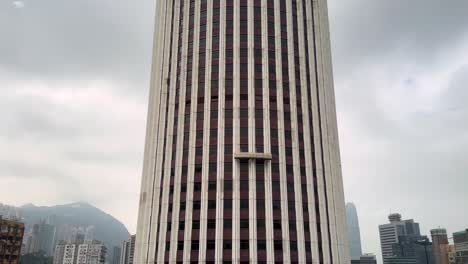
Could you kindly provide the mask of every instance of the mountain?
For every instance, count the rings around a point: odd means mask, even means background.
[[[26,224],[26,229],[31,228],[34,224],[46,221],[50,224],[55,225],[58,233],[65,229],[71,229],[68,227],[93,227],[94,235],[94,239],[102,241],[108,248],[110,253],[114,246],[120,246],[123,241],[128,239],[130,235],[125,226],[119,221],[112,216],[97,208],[87,203],[81,202],[69,204],[52,206],[51,207],[41,206],[36,206],[32,204],[28,204],[21,207],[16,207],[17,215],[21,216],[21,220]],[[58,239],[62,239],[60,236]]]

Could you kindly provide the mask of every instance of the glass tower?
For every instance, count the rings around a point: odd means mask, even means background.
[[[344,202],[336,119],[326,0],[157,0],[152,72],[144,163],[135,254],[135,263],[349,263]]]

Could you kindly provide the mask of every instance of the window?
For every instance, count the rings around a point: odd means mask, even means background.
[[[184,241],[178,241],[177,246],[177,250],[183,250],[184,248]]]
[[[215,248],[215,240],[207,240],[207,249],[210,250],[214,250]]]
[[[265,228],[265,220],[263,219],[257,219],[257,229],[261,229]]]
[[[243,229],[248,229],[249,227],[249,220],[240,220],[240,228]]]
[[[282,241],[280,240],[275,240],[274,243],[274,250],[277,251],[282,251]]]
[[[198,250],[199,248],[199,241],[197,240],[193,240],[191,244],[191,249],[194,250]]]
[[[225,180],[224,183],[224,190],[227,191],[232,191],[232,181],[230,180]]]
[[[273,222],[274,230],[281,230],[281,222],[280,220],[276,220]]]
[[[196,220],[195,219],[192,223],[192,229],[199,229],[200,227],[200,221]]]
[[[273,210],[281,210],[281,201],[277,200],[274,200],[273,203]]]
[[[216,209],[216,200],[209,200],[208,203],[208,209]]]
[[[200,201],[194,201],[193,204],[193,210],[200,210],[201,208]]]
[[[210,181],[209,183],[208,190],[213,191],[217,190],[216,189],[216,181]]]
[[[291,251],[297,251],[297,241],[290,241],[290,247]]]
[[[231,209],[232,207],[232,200],[226,199],[224,201],[224,208],[227,209]]]
[[[194,184],[194,191],[196,192],[200,192],[201,190],[201,183],[197,182],[195,183]]]
[[[232,241],[230,240],[224,240],[223,243],[223,249],[228,250],[232,249]]]
[[[208,220],[207,224],[207,228],[210,229],[215,229],[216,227],[216,220]]]
[[[225,229],[231,229],[232,227],[232,220],[230,219],[224,219],[224,221],[223,225]]]
[[[263,251],[266,250],[266,241],[264,240],[258,240],[257,243],[257,248],[259,251]]]
[[[240,202],[240,208],[243,209],[248,209],[249,207],[249,200],[245,199],[241,199]]]
[[[243,250],[248,250],[249,248],[249,240],[240,240],[240,249]]]

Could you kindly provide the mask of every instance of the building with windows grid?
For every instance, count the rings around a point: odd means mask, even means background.
[[[134,263],[349,263],[344,201],[337,130],[326,0],[158,0],[156,11],[156,23],[146,141]]]

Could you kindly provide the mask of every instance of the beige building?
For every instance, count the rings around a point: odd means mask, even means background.
[[[449,247],[449,243],[446,229],[440,228],[436,229],[433,229],[429,232],[431,232],[432,242],[432,250],[434,258],[434,264],[449,264],[449,258],[448,253]]]
[[[338,138],[331,58],[327,0],[171,0],[157,2],[153,58],[146,141],[135,255],[135,263],[237,263],[241,262],[262,263],[284,262],[313,263],[350,263]]]

